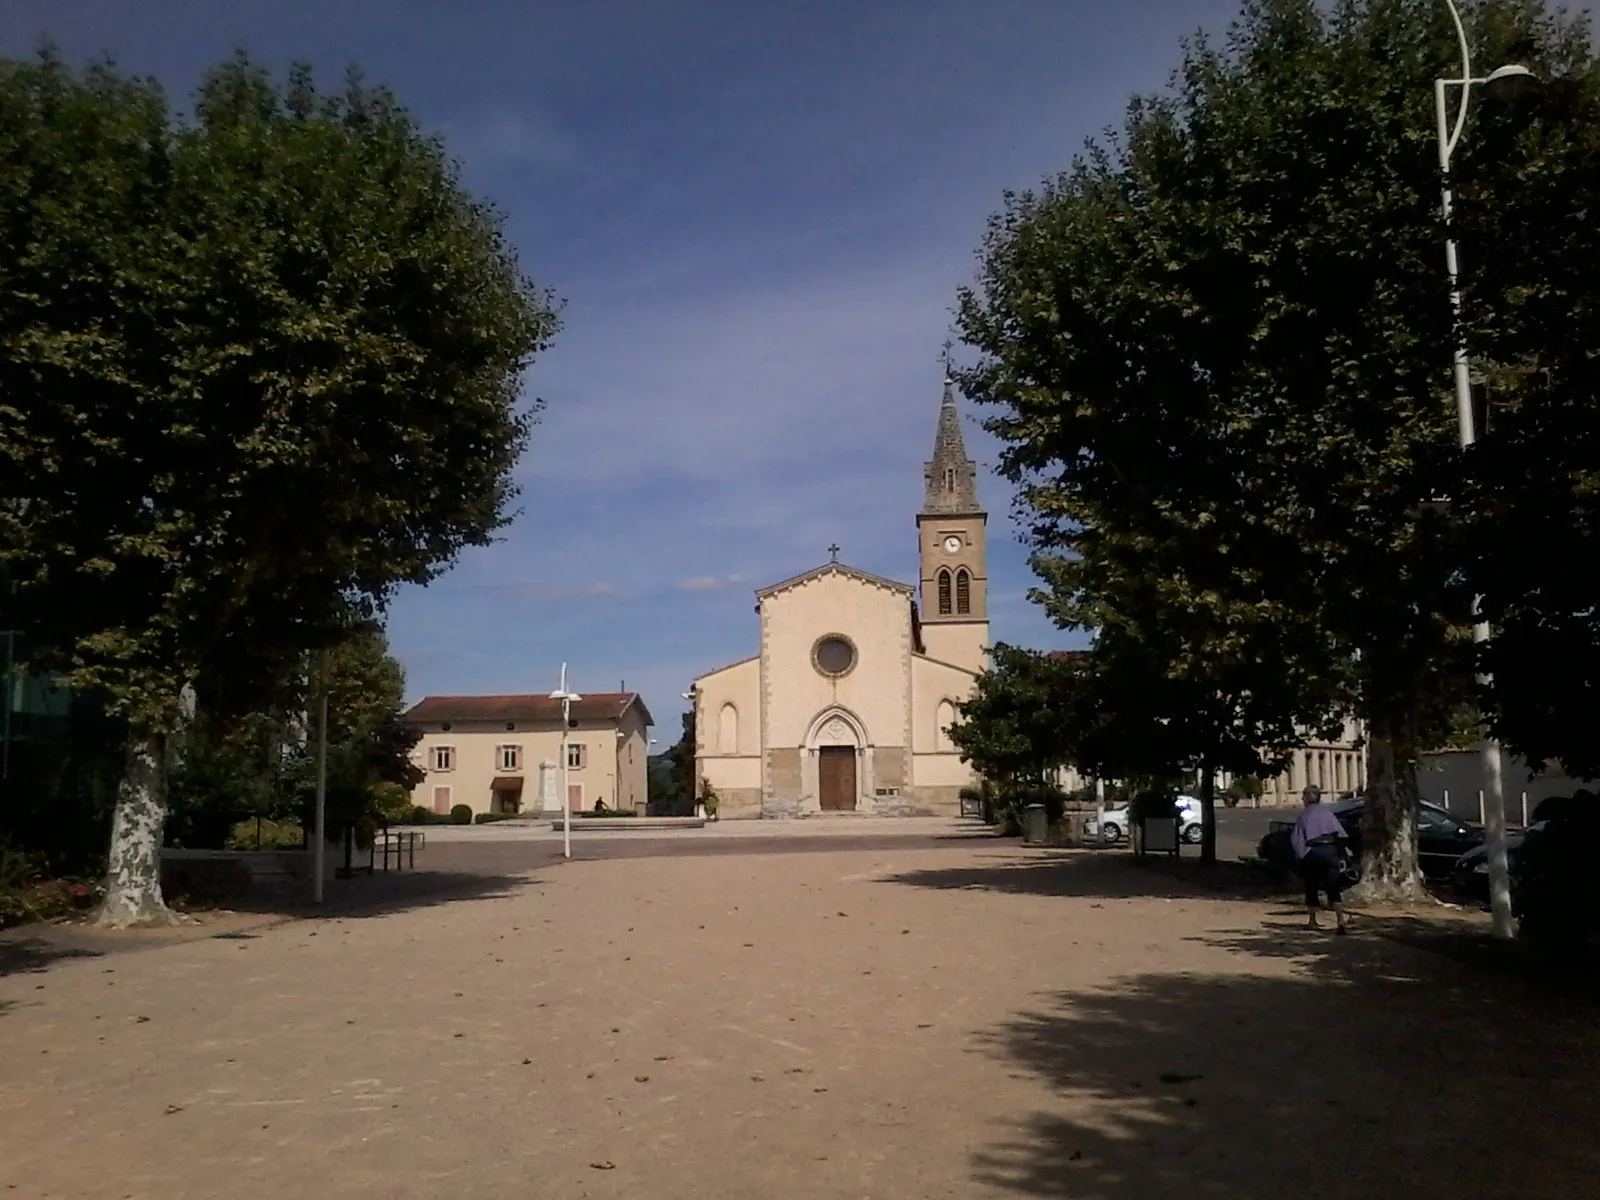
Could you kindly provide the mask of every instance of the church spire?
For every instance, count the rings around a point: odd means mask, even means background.
[[[956,403],[950,357],[951,342],[946,341],[942,358],[944,369],[943,393],[937,423],[932,459],[925,463],[925,492],[924,513],[981,513],[976,490],[976,464],[966,454]]]

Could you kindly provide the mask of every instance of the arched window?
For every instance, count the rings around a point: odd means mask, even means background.
[[[956,613],[961,614],[969,614],[971,610],[971,598],[970,577],[968,572],[965,568],[958,570],[955,581],[956,599]]]
[[[944,473],[944,479],[943,484],[945,492],[953,492],[956,490],[956,479],[957,481],[956,469],[952,467],[946,467]]]
[[[719,751],[726,754],[734,754],[738,752],[738,712],[733,702],[727,702],[721,707],[719,715],[718,746]]]
[[[949,735],[949,730],[956,720],[954,705],[949,699],[939,701],[936,711],[936,732],[935,747],[938,751],[949,752],[954,750],[954,745]]]
[[[952,611],[952,592],[951,573],[946,569],[941,569],[937,575],[938,605],[938,614],[943,615],[950,615]]]

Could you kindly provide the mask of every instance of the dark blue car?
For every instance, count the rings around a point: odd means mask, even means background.
[[[1465,822],[1438,805],[1422,800],[1417,808],[1417,835],[1419,864],[1425,877],[1439,879],[1450,877],[1462,855],[1483,844],[1483,828],[1475,823]],[[1353,860],[1346,873],[1348,883],[1357,880],[1361,848],[1361,822],[1364,811],[1365,798],[1357,797],[1333,804],[1331,808],[1349,837]],[[1295,862],[1290,836],[1294,821],[1273,821],[1269,831],[1258,844],[1258,857],[1283,870],[1292,870]]]

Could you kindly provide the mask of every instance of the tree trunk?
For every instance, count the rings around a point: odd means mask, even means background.
[[[1208,760],[1202,767],[1199,790],[1200,794],[1202,821],[1201,863],[1216,864],[1215,775],[1215,769]]]
[[[1407,743],[1394,738],[1391,732],[1373,728],[1370,736],[1367,789],[1362,826],[1361,882],[1355,890],[1356,897],[1365,902],[1412,901],[1424,895],[1418,862],[1416,838],[1416,811],[1418,800],[1415,757]]]
[[[168,775],[168,740],[167,735],[137,730],[130,732],[124,776],[120,784],[114,810],[106,895],[96,923],[105,928],[177,924],[177,916],[165,905],[160,889],[160,853],[166,816],[166,787]]]

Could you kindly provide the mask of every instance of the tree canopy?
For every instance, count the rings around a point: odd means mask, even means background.
[[[48,53],[37,61],[0,64],[0,546],[40,660],[61,669],[69,685],[102,687],[131,725],[129,767],[114,823],[108,917],[121,921],[161,916],[153,864],[160,837],[167,738],[180,720],[185,690],[201,678],[219,680],[217,703],[245,711],[308,650],[338,641],[346,612],[377,613],[401,583],[425,583],[509,520],[512,467],[526,444],[536,404],[521,399],[521,373],[558,327],[555,303],[522,276],[494,212],[465,192],[441,143],[422,132],[393,96],[351,75],[343,89],[323,93],[300,67],[280,86],[244,57],[211,71],[197,93],[192,121],[174,121],[157,86],[102,66],[76,73]]]
[[[959,327],[984,358],[962,381],[969,394],[999,406],[988,426],[1006,443],[1001,469],[1020,484],[1035,548],[1048,559],[1054,613],[1063,624],[1096,627],[1154,610],[1177,638],[1160,650],[1164,676],[1214,675],[1230,661],[1276,671],[1326,716],[1346,707],[1360,718],[1372,749],[1366,874],[1376,887],[1407,891],[1417,886],[1412,824],[1416,751],[1441,739],[1471,682],[1470,590],[1459,514],[1431,501],[1462,490],[1449,372],[1452,333],[1442,249],[1431,81],[1460,71],[1449,15],[1430,0],[1251,0],[1221,43],[1190,41],[1168,92],[1132,101],[1124,128],[1036,190],[1010,195],[987,231],[978,282],[960,296]],[[1585,28],[1531,3],[1490,1],[1473,8],[1474,41],[1484,62],[1523,58],[1543,74],[1564,77],[1588,68]],[[1493,204],[1515,185],[1516,159],[1490,161],[1468,145],[1490,145],[1480,126],[1515,144],[1539,137],[1520,115],[1483,103],[1462,153],[1475,161],[1474,203]]]

